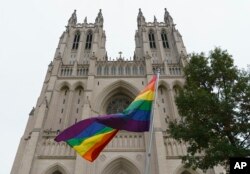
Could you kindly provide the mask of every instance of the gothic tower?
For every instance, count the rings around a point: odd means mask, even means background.
[[[164,22],[158,22],[155,16],[154,22],[147,22],[140,9],[137,19],[138,28],[135,34],[135,49],[133,60],[129,60],[121,56],[115,60],[109,60],[105,46],[106,36],[103,27],[104,20],[101,9],[93,23],[89,23],[86,17],[83,23],[78,23],[75,10],[69,19],[65,30],[61,36],[53,60],[49,66],[47,72],[40,95],[35,106],[30,113],[27,125],[24,134],[21,139],[11,173],[16,174],[129,174],[143,174],[145,167],[145,161],[148,138],[148,133],[139,133],[120,131],[104,150],[95,162],[91,163],[83,159],[64,143],[55,143],[54,138],[60,131],[77,122],[90,116],[108,113],[116,113],[122,111],[146,85],[158,68],[161,74],[159,82],[157,104],[155,112],[153,154],[151,162],[151,174],[201,174],[201,170],[184,169],[179,156],[186,153],[186,144],[179,143],[168,137],[166,131],[169,120],[178,120],[179,118],[176,106],[173,98],[184,83],[184,79],[182,70],[186,63],[186,50],[180,34],[167,10],[165,8]],[[206,173],[213,174],[215,170],[211,170]]]

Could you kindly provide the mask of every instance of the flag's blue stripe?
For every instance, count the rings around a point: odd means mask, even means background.
[[[89,137],[94,135],[98,132],[106,127],[106,126],[103,125],[97,122],[95,122],[93,123],[81,132],[76,136],[73,138],[84,138]]]

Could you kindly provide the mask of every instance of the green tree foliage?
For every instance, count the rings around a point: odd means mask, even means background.
[[[225,166],[228,162],[229,157],[243,157],[250,156],[250,73],[244,70],[240,70],[235,66],[231,55],[219,48],[215,48],[207,57],[203,54],[192,54],[189,63],[184,70],[186,81],[184,88],[180,90],[179,94],[176,98],[176,102],[181,119],[179,121],[171,122],[169,126],[169,132],[170,136],[179,141],[183,141],[189,143],[187,155],[183,157],[183,162],[189,167],[200,168],[204,170],[219,164]]]

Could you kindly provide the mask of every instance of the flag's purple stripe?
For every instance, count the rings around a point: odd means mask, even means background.
[[[150,119],[150,115],[151,111],[137,110],[133,110],[126,114],[124,114],[123,118],[125,119],[129,119],[139,121],[149,121]]]
[[[55,141],[59,142],[61,141],[65,141],[69,139],[73,138],[79,134],[85,129],[93,123],[95,122],[95,118],[88,118],[90,119],[83,120],[70,127],[66,129],[58,135],[55,139]]]
[[[134,120],[126,119],[119,117],[120,118],[109,116],[111,117],[98,117],[97,120],[98,122],[110,127],[114,128],[115,129],[125,130],[129,131],[140,132],[148,131],[149,129],[149,121],[144,121]]]
[[[115,119],[119,119],[121,118],[125,120],[129,120],[129,119],[137,121],[149,121],[150,119],[150,113],[151,113],[150,111],[134,110],[127,114],[120,113],[107,115],[103,115],[95,118],[97,118],[97,119],[101,118],[102,119],[111,119],[111,118]]]

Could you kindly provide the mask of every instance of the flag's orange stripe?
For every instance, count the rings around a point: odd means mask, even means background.
[[[87,160],[92,162],[93,161],[97,158],[99,154],[103,149],[112,139],[117,133],[119,130],[117,130],[117,129],[113,131],[108,134],[107,134],[102,138],[101,142],[96,143],[96,144],[83,155],[83,159],[84,158]]]
[[[155,83],[149,83],[151,84],[147,85],[145,89],[141,92],[139,93],[141,94],[149,90],[154,91],[155,89]]]

